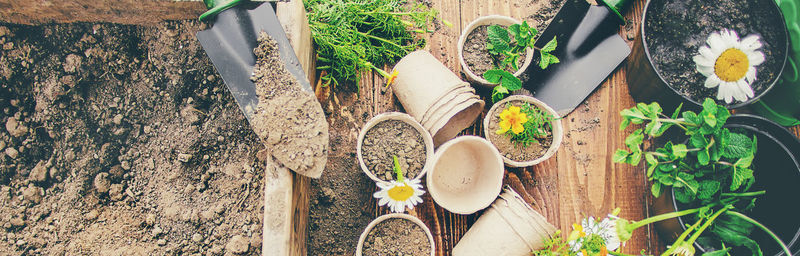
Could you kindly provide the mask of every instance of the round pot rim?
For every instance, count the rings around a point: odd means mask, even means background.
[[[491,191],[494,196],[484,202],[480,202],[480,203],[471,208],[461,207],[454,209],[452,204],[440,197],[438,193],[438,187],[435,183],[435,175],[432,175],[426,178],[426,184],[430,195],[434,201],[440,206],[453,213],[465,215],[472,214],[482,209],[489,207],[496,199],[501,192],[503,187],[504,168],[501,156],[498,150],[487,140],[481,137],[472,135],[463,135],[450,140],[441,145],[437,150],[437,154],[442,154],[438,152],[446,152],[451,146],[464,141],[472,141],[486,144],[497,160],[501,170],[495,183]],[[436,165],[438,162],[440,155],[435,158],[436,163],[432,165],[430,172],[434,174]],[[463,194],[462,195],[467,196],[467,194]]]
[[[467,36],[478,26],[477,24],[485,21],[502,20],[515,24],[520,24],[522,23],[518,20],[509,16],[493,14],[494,15],[487,15],[479,17],[468,24],[464,29],[459,37],[457,45],[458,54],[460,66],[469,79],[482,85],[490,87],[497,86],[495,84],[490,83],[482,77],[475,74],[465,62],[463,52]],[[530,65],[532,63],[534,52],[531,48],[526,48],[526,59],[516,72],[512,73],[515,77],[519,77]],[[492,22],[492,24],[497,24],[496,22]]]
[[[727,105],[729,104],[723,105],[729,109],[735,109],[749,105],[759,100],[763,96],[767,94],[779,81],[785,68],[789,54],[789,36],[785,21],[785,18],[780,8],[775,1],[767,0],[763,0],[769,3],[771,9],[776,10],[781,19],[785,22],[780,22],[778,30],[783,32],[784,36],[783,46],[784,54],[779,68],[776,72],[776,76],[761,93],[743,102]],[[645,5],[642,15],[642,22],[640,26],[640,38],[647,61],[655,72],[661,82],[671,91],[685,101],[697,106],[702,106],[702,103],[683,95],[670,85],[662,74],[661,70],[657,69],[650,52],[646,38],[646,18],[652,2],[648,0]],[[717,101],[715,96],[713,100]]]
[[[495,148],[499,149],[490,138],[489,123],[491,122],[492,114],[496,111],[498,107],[508,102],[519,101],[531,103],[543,109],[554,116],[554,120],[551,122],[553,125],[552,138],[552,142],[550,146],[544,154],[538,158],[527,161],[516,161],[508,158],[503,154],[501,152],[501,156],[505,165],[516,167],[526,167],[538,164],[552,157],[558,150],[563,139],[563,126],[561,122],[561,118],[555,110],[543,102],[533,97],[525,95],[512,95],[494,104],[487,113],[484,119],[483,128],[485,137]],[[556,136],[556,131],[560,131],[558,136]]]
[[[377,115],[372,118],[364,125],[359,133],[356,147],[357,159],[361,169],[369,178],[375,182],[384,184],[389,182],[379,178],[367,168],[362,155],[362,144],[368,130],[369,130],[379,123],[388,120],[397,120],[402,121],[410,125],[419,132],[422,137],[425,148],[425,162],[419,174],[412,179],[421,179],[429,170],[433,160],[434,150],[432,135],[418,122],[414,118],[407,114],[399,112],[386,112]]]
[[[793,161],[796,163],[796,167],[800,170],[800,155],[793,155],[791,150],[785,145],[788,143],[793,143],[800,149],[800,139],[792,135],[793,141],[784,142],[774,137],[773,135],[764,133],[771,141],[779,145],[784,151],[788,152]],[[753,119],[765,122],[772,126],[780,128],[780,132],[785,132],[791,134],[786,128],[773,121],[760,116],[749,114],[733,114],[729,118],[736,118]],[[670,186],[669,191],[670,200],[669,201],[672,212],[678,212],[678,203],[674,195],[674,190]],[[795,236],[787,243],[787,246],[791,252],[793,245],[800,244],[800,230],[795,232]],[[681,231],[685,231],[687,224],[684,220],[684,216],[682,216],[675,218],[679,224]],[[698,242],[694,242],[694,247],[698,248],[702,252],[706,252],[705,248],[701,246]],[[732,124],[739,127],[744,126],[747,126],[743,124]],[[777,255],[783,255],[780,251]],[[687,137],[686,141],[688,141]]]
[[[421,227],[426,234],[430,243],[431,251],[430,255],[435,256],[435,245],[433,237],[431,232],[429,228],[418,218],[414,216],[408,214],[402,213],[391,213],[389,214],[381,215],[369,223],[363,232],[361,234],[357,246],[356,256],[361,256],[362,254],[363,247],[366,237],[371,230],[381,222],[393,218],[404,219],[408,220]]]

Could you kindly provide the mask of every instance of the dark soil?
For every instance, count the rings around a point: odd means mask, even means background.
[[[259,100],[253,119],[253,127],[255,131],[266,143],[273,157],[282,165],[300,174],[315,178],[320,176],[327,160],[328,142],[328,125],[323,112],[313,93],[302,91],[298,82],[286,69],[280,57],[276,42],[266,34],[262,32],[258,40],[260,45],[254,50],[257,60],[252,79],[256,85],[256,90]]]
[[[786,40],[778,28],[782,21],[779,14],[772,12],[766,0],[720,0],[716,1],[696,0],[653,0],[650,4],[644,24],[646,33],[645,40],[655,67],[668,84],[682,95],[700,103],[706,97],[716,99],[717,88],[706,88],[704,84],[706,77],[696,71],[692,56],[697,55],[700,47],[706,44],[707,37],[712,33],[726,28],[735,30],[741,39],[751,34],[759,34],[763,45],[760,49],[766,57],[766,61],[757,67],[757,79],[751,86],[757,96],[766,90],[777,76],[782,66],[783,57],[786,53],[783,47]],[[725,104],[723,100],[718,104]]]
[[[476,28],[468,35],[465,41],[463,51],[464,62],[469,66],[471,71],[476,75],[481,77],[488,70],[492,69],[504,59],[502,56],[497,59],[493,58],[492,56],[486,48],[487,40],[487,30],[489,26],[483,25]],[[518,59],[517,64],[520,68],[524,63],[527,53],[528,52],[523,52]],[[511,66],[506,66],[505,70],[511,73],[515,73],[517,70],[512,68]],[[504,25],[500,27],[507,28]]]
[[[362,252],[364,256],[379,256],[392,255],[415,256],[425,256],[430,255],[431,249],[431,245],[426,233],[420,226],[409,220],[397,218],[390,218],[375,225],[365,238]]]
[[[419,132],[411,125],[399,120],[387,120],[379,123],[372,127],[366,134],[362,143],[362,153],[364,162],[368,169],[379,178],[385,181],[390,181],[396,179],[393,169],[393,155],[397,156],[404,177],[411,179],[415,178],[422,170],[426,161],[426,151],[423,139]]]
[[[520,144],[516,144],[510,140],[511,137],[506,134],[497,134],[493,131],[499,130],[500,114],[507,106],[500,106],[492,113],[490,113],[491,117],[489,125],[489,133],[487,135],[490,142],[495,145],[503,156],[518,162],[524,162],[533,160],[544,155],[552,143],[552,136],[536,140],[540,143],[532,143],[525,147]],[[520,107],[525,102],[517,101],[510,101],[511,105]],[[553,133],[547,128],[545,128],[550,135]]]
[[[27,26],[0,24],[0,107],[0,122],[5,126],[0,131],[0,226],[0,255],[189,255],[197,253],[216,255],[233,252],[260,256],[263,209],[262,189],[263,166],[254,155],[265,147],[251,128],[195,38],[195,33],[206,26],[196,21],[162,23],[151,27],[80,23],[64,25]]]

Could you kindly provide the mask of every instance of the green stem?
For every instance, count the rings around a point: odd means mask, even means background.
[[[403,47],[395,43],[384,38],[379,37],[371,35],[366,33],[361,32],[357,32],[360,34],[366,37],[381,41],[394,46],[400,49],[403,49]]]
[[[682,216],[695,213],[700,211],[701,209],[706,207],[702,207],[700,208],[690,209],[676,212],[672,212],[659,215],[648,218],[631,224],[630,228],[633,230],[638,229],[638,228],[652,223]]]
[[[394,170],[397,176],[397,181],[401,183],[404,182],[404,178],[402,172],[398,159],[396,155],[391,156],[393,157]]]
[[[767,192],[764,190],[760,191],[753,192],[739,193],[721,193],[721,196],[728,197],[749,197],[761,195],[763,195]]]
[[[729,214],[739,217],[743,219],[760,228],[771,236],[781,247],[784,252],[787,256],[791,256],[792,255],[788,248],[773,232],[763,225],[757,221],[745,215],[735,211],[730,211]]]
[[[705,222],[690,238],[687,242],[691,244],[693,244],[698,237],[703,233],[703,231],[711,225],[715,219],[723,213],[729,210],[733,206],[728,206],[718,211],[707,220]]]
[[[678,246],[679,244],[683,243],[686,237],[696,228],[702,223],[702,219],[698,219],[697,222],[685,230],[676,240],[669,248],[669,249],[664,252],[661,256],[671,255]]]
[[[620,253],[622,252],[608,251],[609,256],[610,255],[621,256],[635,256],[635,255]]]

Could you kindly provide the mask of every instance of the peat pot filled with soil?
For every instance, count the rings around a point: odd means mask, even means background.
[[[484,133],[486,137],[499,151],[505,164],[512,167],[526,167],[535,165],[553,156],[557,151],[563,139],[563,128],[558,115],[555,111],[544,103],[530,96],[513,95],[493,105],[484,119]]]
[[[431,136],[416,120],[407,114],[396,112],[386,112],[378,115],[369,120],[362,129],[357,140],[357,156],[361,169],[375,182],[387,182],[397,179],[394,169],[394,158],[396,157],[404,177],[411,179],[421,178],[427,171],[426,164],[432,161],[434,148]]]
[[[786,26],[780,10],[774,0],[650,0],[645,7],[641,30],[633,46],[627,78],[631,96],[638,102],[658,101],[665,109],[672,109],[682,102],[690,102],[683,107],[698,109],[703,98],[711,98],[730,109],[750,105],[771,89],[780,76],[787,59],[788,41]]]
[[[800,219],[798,215],[800,208],[795,197],[800,194],[800,141],[790,132],[778,124],[758,116],[739,114],[730,117],[725,126],[733,131],[737,131],[757,137],[757,150],[752,165],[755,180],[749,191],[759,191],[764,190],[766,194],[756,197],[754,208],[743,213],[766,226],[782,240],[793,254],[800,253]],[[673,242],[684,231],[686,226],[694,223],[694,215],[687,215],[682,217],[665,220],[655,223],[662,237]],[[687,205],[677,201],[672,190],[663,192],[662,196],[654,200],[654,215],[695,208],[699,205]],[[777,255],[782,252],[780,246],[765,232],[756,227],[748,237],[758,243],[764,255]],[[708,243],[704,243],[702,239],[698,239],[695,246],[702,251],[720,250],[720,242],[713,237]],[[749,251],[745,247],[737,246],[731,251],[731,255],[749,255]],[[713,226],[702,235],[707,236],[714,227]]]
[[[356,256],[372,256],[393,255],[416,256],[431,256],[435,255],[435,250],[433,237],[429,229],[422,221],[415,217],[407,214],[394,213],[380,216],[368,224],[368,225],[359,238]]]
[[[478,18],[466,26],[459,38],[458,45],[459,61],[464,72],[469,80],[487,86],[495,86],[482,77],[485,72],[494,68],[502,59],[494,59],[487,48],[488,32],[488,27],[492,25],[498,25],[504,28],[514,24],[520,24],[520,22],[510,17],[498,15],[491,15]],[[510,66],[506,67],[506,71],[510,72],[516,77],[522,74],[532,62],[533,52],[532,48],[527,48],[518,61],[517,65],[519,69],[515,70]]]

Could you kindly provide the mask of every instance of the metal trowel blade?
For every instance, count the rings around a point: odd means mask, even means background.
[[[253,51],[257,46],[258,35],[263,31],[276,41],[279,49],[280,57],[286,68],[300,84],[303,90],[314,93],[310,83],[279,21],[271,4],[263,3],[248,2],[239,5],[218,14],[211,28],[198,32],[196,36],[248,120],[251,121],[258,101],[254,83],[250,80],[256,60]]]

